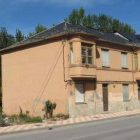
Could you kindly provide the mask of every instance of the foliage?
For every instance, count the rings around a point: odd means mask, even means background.
[[[0,121],[2,117],[2,107],[0,107]]]
[[[1,27],[0,32],[0,49],[5,48],[8,46],[9,46],[15,43],[15,41],[14,36],[13,36],[9,34],[8,33],[6,29],[6,28]]]
[[[35,28],[35,32],[30,32],[28,35],[28,37],[32,37],[32,36],[44,31],[47,29],[45,26],[38,24]]]
[[[48,101],[45,102],[45,105],[43,109],[41,110],[45,111],[45,116],[43,117],[52,118],[53,116],[53,111],[56,107],[56,103],[52,103],[52,102],[48,100]]]
[[[19,29],[16,29],[16,35],[15,33],[16,40],[14,41],[18,42],[22,41],[24,39],[24,35],[22,33]]]
[[[68,18],[65,18],[64,20],[73,24],[86,26],[87,27],[98,29],[104,31],[110,32],[114,32],[115,30],[120,31],[124,31],[122,32],[128,33],[135,34],[135,30],[128,24],[123,23],[119,21],[119,20],[107,15],[103,14],[98,15],[92,14],[85,15],[85,10],[82,8],[78,9],[80,10],[74,9],[73,10],[70,15],[69,14]]]
[[[60,113],[61,114],[58,114],[54,117],[58,118],[63,119],[65,120],[69,118],[69,115],[64,114]]]

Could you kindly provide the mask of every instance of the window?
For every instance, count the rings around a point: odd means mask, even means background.
[[[138,70],[138,58],[137,54],[134,54],[135,62],[135,69]]]
[[[129,95],[128,84],[123,84],[123,101],[128,101],[129,99]]]
[[[73,56],[74,58],[73,53],[73,45],[74,44],[70,43],[70,61],[72,65],[74,62]]]
[[[84,84],[75,84],[75,99],[76,103],[83,103],[84,101]]]
[[[127,68],[127,53],[121,53],[121,58],[122,68]]]
[[[91,44],[83,43],[81,44],[82,48],[81,50],[82,58],[82,63],[85,64],[92,64],[93,59],[92,50],[92,46],[94,45]]]
[[[105,67],[109,67],[109,59],[108,50],[102,50],[102,66]]]

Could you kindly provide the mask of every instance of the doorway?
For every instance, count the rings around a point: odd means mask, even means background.
[[[108,84],[104,84],[102,85],[103,95],[103,107],[104,111],[108,111]]]

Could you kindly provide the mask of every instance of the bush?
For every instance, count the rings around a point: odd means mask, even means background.
[[[32,117],[27,117],[25,120],[26,123],[41,123],[42,121],[41,117],[36,117],[30,118]]]
[[[48,100],[48,101],[45,102],[45,105],[43,109],[41,110],[44,111],[45,111],[45,113],[44,117],[47,118],[52,118],[53,116],[53,111],[56,107],[56,103],[52,103],[52,102]]]
[[[54,117],[59,118],[60,118],[65,120],[69,118],[69,115],[66,115],[61,113],[59,114],[58,114]]]

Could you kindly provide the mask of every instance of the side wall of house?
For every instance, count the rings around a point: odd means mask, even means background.
[[[57,106],[53,114],[61,113],[68,114],[68,89],[64,81],[63,66],[63,48],[62,41],[57,40],[52,42],[46,42],[34,47],[29,48],[16,51],[2,55],[2,76],[3,106],[3,110],[4,114],[11,115],[19,114],[21,108],[24,112],[29,111],[30,115],[41,116],[45,113],[42,110],[46,100],[50,100],[52,102],[56,102]],[[67,57],[67,42],[64,48],[65,48],[65,54]]]

